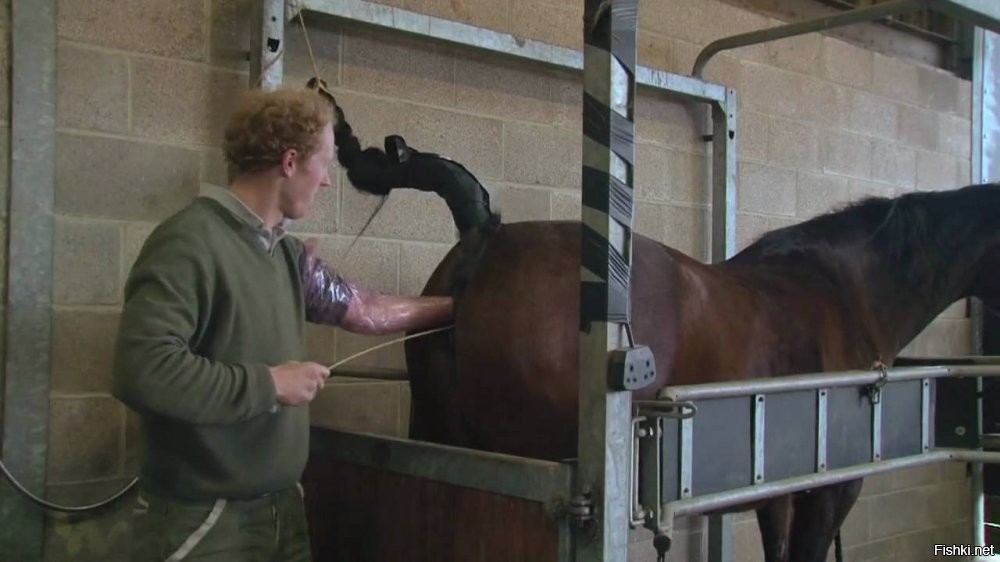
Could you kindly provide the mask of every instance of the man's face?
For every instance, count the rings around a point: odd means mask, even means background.
[[[320,132],[320,142],[313,152],[305,158],[296,159],[291,173],[281,191],[280,198],[280,204],[283,215],[290,219],[298,219],[304,216],[320,187],[332,185],[329,175],[329,169],[335,159],[335,145],[332,125],[328,125]]]

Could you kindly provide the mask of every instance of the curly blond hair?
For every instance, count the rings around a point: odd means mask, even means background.
[[[319,132],[334,119],[330,103],[315,91],[304,89],[281,89],[273,91],[254,89],[245,92],[232,113],[224,133],[224,150],[230,180],[240,174],[257,172],[280,164],[283,153],[289,149],[296,149],[304,158],[311,154],[319,142]]]

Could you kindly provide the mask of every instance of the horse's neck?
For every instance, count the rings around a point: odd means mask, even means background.
[[[948,246],[951,252],[925,256],[908,267],[900,267],[891,256],[883,255],[876,250],[871,250],[866,259],[844,264],[840,268],[848,279],[845,285],[854,287],[858,320],[863,323],[881,359],[888,361],[894,357],[952,303],[968,295],[977,253],[982,250],[973,242],[952,241]]]

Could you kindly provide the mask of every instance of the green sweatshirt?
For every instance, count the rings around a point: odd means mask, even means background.
[[[114,395],[143,416],[144,456],[141,477],[149,492],[196,499],[250,497],[294,486],[302,474],[308,454],[309,423],[308,406],[290,407],[278,405],[268,367],[304,358],[305,309],[298,266],[304,245],[291,236],[282,237],[269,253],[254,230],[216,200],[202,196],[158,226],[145,242],[127,281],[114,362]]]

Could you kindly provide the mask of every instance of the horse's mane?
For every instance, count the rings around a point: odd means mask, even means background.
[[[994,229],[999,225],[995,221],[1000,215],[1000,184],[969,185],[952,191],[911,192],[897,197],[868,197],[803,222],[766,233],[729,261],[733,263],[787,263],[799,260],[819,260],[836,253],[839,258],[855,256],[859,260],[871,255],[885,261],[885,265],[909,279],[919,270],[942,265],[941,260],[953,259],[956,250],[955,246],[968,238],[978,226]]]

